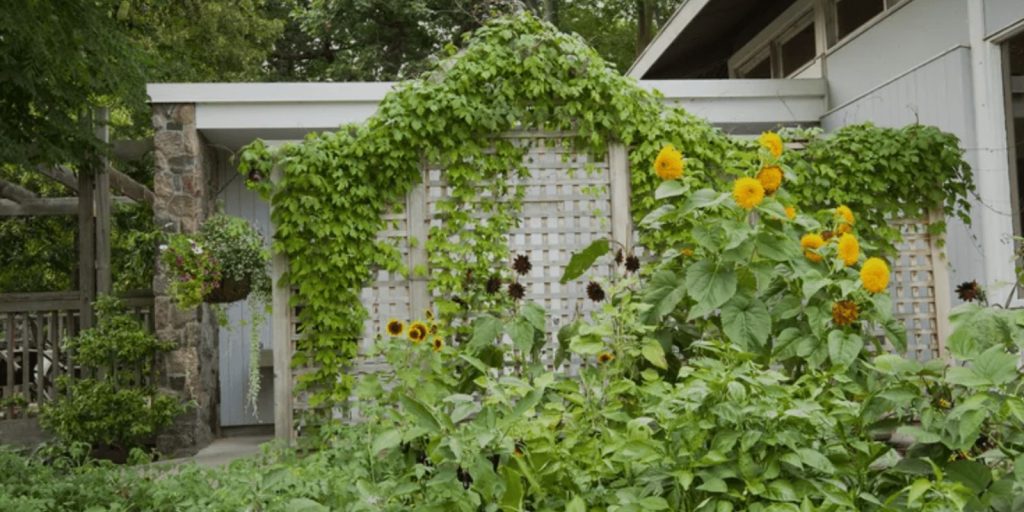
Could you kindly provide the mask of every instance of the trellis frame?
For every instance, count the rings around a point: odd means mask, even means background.
[[[928,335],[929,357],[946,358],[945,340],[950,330],[948,319],[951,299],[948,266],[939,238],[928,233],[928,225],[943,219],[941,210],[936,210],[920,221],[900,221],[913,235],[905,239],[904,245],[917,242],[917,247],[902,247],[917,259],[905,267],[901,267],[898,259],[893,269],[895,279],[890,287],[897,316],[906,323],[923,322],[927,327],[914,335]],[[273,315],[272,342],[274,354],[275,424],[276,437],[288,443],[295,443],[297,436],[294,411],[299,400],[294,393],[294,371],[291,364],[297,335],[295,311],[291,304],[291,290],[281,284],[280,279],[287,271],[288,263],[286,256],[275,253],[272,266],[273,292]],[[601,155],[607,167],[606,179],[609,227],[605,235],[631,249],[633,243],[634,231],[631,209],[630,169],[628,148],[620,143],[608,144],[607,155]],[[412,236],[421,241],[426,241],[431,219],[429,189],[431,183],[430,166],[423,164],[423,179],[409,193],[402,219],[405,225],[405,240]],[[410,313],[424,310],[429,304],[428,278],[411,271],[405,281],[408,291],[408,308]],[[420,243],[404,250],[408,269],[427,266],[427,256],[424,244]],[[555,136],[572,137],[566,134],[540,134],[540,138]],[[280,169],[276,167],[272,176],[275,181],[280,179]],[[515,132],[501,137],[522,137],[524,132]],[[576,249],[581,249],[588,244],[582,241]],[[903,315],[899,312],[909,307],[909,312]],[[550,316],[556,316],[560,311],[550,311]],[[896,282],[906,274],[905,281]]]

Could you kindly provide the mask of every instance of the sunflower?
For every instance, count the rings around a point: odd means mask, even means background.
[[[520,254],[516,256],[513,262],[513,268],[517,273],[521,275],[525,275],[529,273],[532,268],[532,264],[529,258],[526,254]]]
[[[654,167],[655,173],[663,180],[674,180],[680,178],[683,174],[685,164],[681,153],[671,145],[666,145],[660,151],[655,160]]]
[[[843,300],[833,304],[832,309],[832,315],[835,325],[840,326],[850,325],[858,319],[858,309],[855,303],[849,300]]]
[[[602,302],[605,298],[605,292],[599,283],[592,281],[587,284],[586,291],[588,298],[595,302]]]
[[[612,361],[616,358],[611,352],[605,351],[599,354],[597,359],[599,363],[604,364]]]
[[[879,293],[886,290],[890,279],[890,271],[885,261],[876,257],[871,257],[866,260],[860,271],[860,275],[863,286],[867,291],[874,293]]]
[[[835,210],[835,214],[840,217],[847,224],[851,225],[855,224],[855,219],[854,215],[852,211],[848,206],[844,205],[839,205]]]
[[[438,352],[442,350],[444,346],[444,342],[443,338],[439,336],[435,336],[432,340],[431,343],[433,351]]]
[[[838,244],[838,253],[840,258],[842,259],[846,266],[851,266],[855,265],[859,258],[859,243],[857,239],[853,234],[845,233],[840,236]]]
[[[422,342],[426,337],[429,331],[428,327],[424,322],[416,321],[411,323],[408,332],[408,338],[415,344]]]
[[[785,207],[785,211],[786,217],[790,220],[794,220],[796,216],[796,211],[795,207],[791,206],[787,206],[789,207]]]
[[[508,285],[507,290],[508,294],[512,299],[517,300],[524,298],[526,290],[524,286],[518,282],[513,282]]]
[[[758,139],[759,146],[766,148],[771,154],[777,158],[782,154],[784,146],[782,139],[777,133],[769,131],[761,134]]]
[[[835,235],[836,234],[832,231],[830,230],[826,230],[820,233],[823,240],[827,242],[833,239]]]
[[[393,337],[398,337],[402,335],[405,330],[405,326],[403,322],[399,320],[395,319],[390,319],[386,325],[386,330],[389,335]]]
[[[747,177],[737,179],[734,183],[733,196],[738,205],[745,209],[749,210],[759,205],[764,200],[765,190],[760,181]]]
[[[625,260],[625,269],[629,272],[637,272],[640,268],[640,261],[638,257],[634,255],[630,254]]]
[[[804,250],[804,254],[807,259],[813,262],[820,262],[823,257],[814,251],[825,245],[825,240],[818,234],[809,233],[803,236],[800,241],[801,246]]]
[[[957,295],[962,301],[969,302],[976,301],[985,302],[986,296],[984,291],[977,282],[975,279],[969,282],[964,282],[957,286],[956,291]]]
[[[779,188],[783,180],[783,171],[777,166],[768,166],[760,170],[757,175],[757,179],[762,185],[766,194],[770,195],[775,193]]]
[[[424,319],[425,317],[428,321],[432,321],[436,318],[435,317],[433,310],[429,308],[428,308],[424,310]]]
[[[486,282],[485,286],[485,290],[490,294],[494,294],[501,290],[502,283],[501,278],[497,276],[491,276]]]

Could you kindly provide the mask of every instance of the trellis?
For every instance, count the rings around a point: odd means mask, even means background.
[[[553,367],[558,329],[579,315],[586,315],[594,306],[585,299],[584,284],[578,281],[562,285],[559,281],[572,253],[588,246],[594,239],[609,238],[631,248],[633,233],[630,205],[630,171],[627,150],[622,144],[611,144],[606,155],[589,155],[572,152],[572,133],[518,132],[501,135],[528,149],[523,160],[531,175],[522,183],[526,190],[519,227],[508,234],[510,252],[528,254],[534,269],[520,280],[527,287],[527,300],[535,301],[547,309],[548,342],[542,350],[543,360]],[[946,265],[937,239],[928,233],[929,219],[896,221],[904,237],[898,259],[893,262],[891,286],[895,316],[907,325],[909,355],[921,359],[945,356],[942,341],[948,332],[949,289]],[[275,427],[278,437],[293,440],[297,436],[294,411],[304,409],[305,397],[292,395],[296,378],[310,369],[292,368],[291,357],[301,333],[296,310],[289,306],[291,290],[275,285],[273,301],[273,340],[275,364]],[[411,247],[408,239],[426,240],[430,226],[443,221],[436,216],[436,203],[448,194],[443,169],[424,164],[421,183],[409,193],[404,212],[385,216],[390,227],[378,235],[397,246],[410,269],[428,263],[423,243]],[[426,277],[379,271],[361,295],[369,314],[359,352],[365,354],[389,318],[416,318],[430,303]],[[356,374],[386,370],[383,361],[360,359],[352,368]],[[287,269],[287,257],[277,254],[273,262],[274,283]],[[566,371],[574,372],[580,361],[571,361]]]

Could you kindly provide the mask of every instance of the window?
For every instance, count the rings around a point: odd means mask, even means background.
[[[781,44],[780,53],[783,76],[789,76],[814,59],[816,55],[815,32],[813,22],[799,31],[789,39]]]
[[[831,22],[829,40],[832,45],[843,39],[883,13],[909,0],[829,0],[831,7]]]
[[[1024,210],[1021,203],[1024,192],[1024,146],[1024,33],[1012,38],[1004,44],[1004,87],[1007,128],[1011,192],[1014,229],[1016,235],[1021,236],[1024,231]]]
[[[798,19],[786,29],[778,32],[773,36],[751,57],[735,68],[737,76],[741,78],[784,78],[792,75],[814,60],[818,53],[812,12],[807,12]]]

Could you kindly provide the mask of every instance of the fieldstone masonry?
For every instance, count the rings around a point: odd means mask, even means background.
[[[157,447],[162,452],[174,455],[188,455],[210,443],[217,426],[218,375],[217,322],[208,304],[186,312],[181,310],[168,297],[168,276],[159,262],[153,287],[155,297],[154,314],[156,334],[160,339],[174,341],[177,348],[165,356],[162,367],[163,386],[191,401],[192,406],[157,438]],[[189,233],[197,231],[214,207],[217,154],[196,130],[194,104],[156,104],[151,107],[154,130],[154,217],[156,225],[166,233]]]

